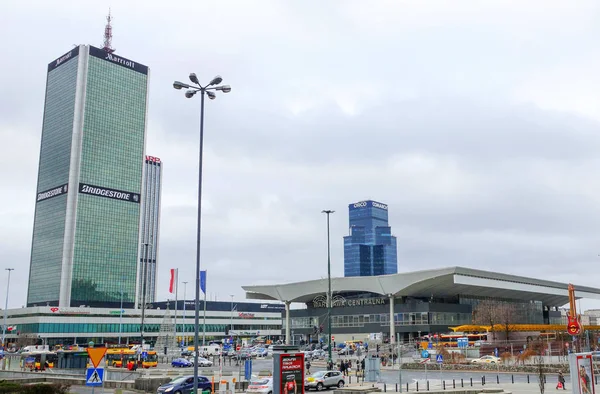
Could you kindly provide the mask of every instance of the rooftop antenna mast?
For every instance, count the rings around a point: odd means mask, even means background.
[[[106,19],[107,21],[105,28],[104,37],[104,41],[103,50],[107,52],[108,53],[112,53],[116,50],[112,47],[112,29],[111,22],[112,18],[111,16],[110,9],[109,8],[109,13]]]

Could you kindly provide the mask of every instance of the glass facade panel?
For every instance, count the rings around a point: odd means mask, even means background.
[[[27,303],[32,304],[58,300],[59,296],[63,251],[67,194],[63,193],[50,197],[51,193],[40,198],[40,193],[60,187],[64,187],[68,184],[70,163],[77,77],[78,56],[74,56],[48,72],[38,174],[37,193],[34,222]]]
[[[146,106],[147,75],[90,55],[89,59],[80,172],[80,184],[92,185],[96,187],[113,189],[127,193],[141,193]],[[134,302],[139,244],[140,201],[114,199],[98,195],[79,193],[78,199],[71,299],[72,305],[93,301],[102,302],[120,300],[121,289],[124,290],[123,301]]]

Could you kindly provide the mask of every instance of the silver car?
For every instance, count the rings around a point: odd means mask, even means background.
[[[312,374],[305,379],[305,390],[315,389],[319,391],[331,387],[337,387],[342,388],[345,384],[344,378],[340,371],[320,371]]]
[[[264,378],[253,379],[250,383],[246,392],[248,393],[272,394],[273,390],[273,377],[266,377]]]

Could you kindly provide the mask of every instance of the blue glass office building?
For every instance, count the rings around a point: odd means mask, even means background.
[[[397,248],[396,237],[391,234],[391,228],[388,223],[388,205],[371,200],[349,204],[349,235],[344,237],[344,276],[372,276],[392,274],[397,273]]]

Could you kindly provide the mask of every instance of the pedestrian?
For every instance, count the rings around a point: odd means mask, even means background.
[[[306,372],[309,376],[310,375],[310,371],[311,365],[310,361],[307,361],[306,364]]]
[[[562,371],[559,371],[558,376],[558,383],[556,387],[556,389],[561,389],[566,390],[565,385],[565,379]]]

